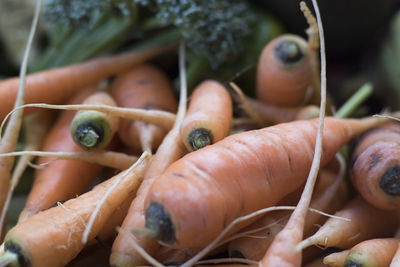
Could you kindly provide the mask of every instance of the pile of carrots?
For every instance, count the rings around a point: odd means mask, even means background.
[[[161,68],[149,62],[152,58],[177,49],[173,47],[146,49],[31,74],[26,77],[25,94],[18,77],[0,81],[0,119],[7,119],[7,127],[0,143],[0,205],[2,209],[2,242],[0,254],[0,266],[121,266],[206,265],[241,266],[400,266],[399,226],[400,186],[400,126],[391,117],[374,117],[346,119],[335,117],[335,107],[330,101],[326,107],[318,105],[322,98],[320,68],[317,22],[303,3],[302,7],[311,27],[308,40],[296,35],[283,34],[266,45],[258,60],[256,80],[256,98],[246,97],[234,83],[224,84],[213,79],[200,82],[187,98],[185,78],[184,43],[179,48],[179,65],[181,78],[179,100],[173,90],[171,80]],[[34,182],[16,225],[5,233],[5,220],[10,198],[24,169],[35,155],[40,155],[35,165]],[[14,153],[20,125],[25,125],[25,150]],[[14,155],[22,155],[13,169]],[[345,146],[349,149],[347,155],[340,149]],[[320,126],[324,112],[329,114]],[[65,110],[41,109],[45,106]],[[352,188],[346,180],[346,175],[351,179]]]

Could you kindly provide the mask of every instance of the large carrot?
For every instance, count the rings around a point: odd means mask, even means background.
[[[300,248],[304,248],[314,244],[329,247],[336,247],[344,249],[347,249],[364,240],[379,237],[388,237],[394,233],[398,224],[399,218],[398,212],[380,210],[374,207],[369,204],[359,196],[348,203],[342,210],[338,211],[335,215],[351,220],[348,221],[333,219],[328,219],[325,223],[315,234],[301,242],[298,246]],[[378,220],[375,218],[381,218]]]
[[[180,72],[180,82],[181,86],[179,104],[178,110],[174,126],[164,139],[161,144],[149,165],[149,167],[145,174],[144,180],[139,189],[137,196],[132,203],[121,227],[124,231],[137,227],[144,227],[145,223],[145,211],[144,202],[150,188],[159,175],[164,172],[167,167],[182,156],[184,149],[184,145],[180,137],[179,130],[186,112],[187,91],[186,84],[186,77],[184,64],[185,60],[184,43],[181,43],[180,50],[179,64]],[[144,265],[146,261],[139,252],[134,249],[121,233],[119,233],[113,244],[112,251],[110,258],[110,264],[114,266],[120,266],[122,267]],[[146,251],[151,254],[155,252],[159,247],[158,243],[151,239],[147,238],[141,238],[131,237]]]
[[[351,181],[360,194],[372,205],[380,209],[393,210],[397,210],[400,206],[399,195],[400,197],[400,182],[398,178],[400,174],[400,123],[390,123],[392,124],[382,126],[365,133],[356,144],[352,158],[353,163],[350,171]]]
[[[233,135],[213,145],[208,146],[201,150],[193,152],[172,164],[153,184],[146,201],[146,227],[154,232],[155,239],[170,246],[177,247],[189,247],[204,246],[219,234],[226,225],[238,217],[259,209],[276,203],[287,194],[303,184],[310,169],[317,130],[317,120],[286,123],[263,129]],[[355,136],[383,122],[378,118],[368,118],[359,120],[328,118],[324,124],[326,129],[323,135],[323,145],[322,164],[326,164],[342,146]]]
[[[217,142],[227,136],[229,131],[232,118],[232,103],[230,95],[224,86],[217,81],[207,80],[198,85],[194,90],[192,94],[187,114],[182,123],[180,130],[181,137],[188,151],[192,151],[197,150],[207,145]]]
[[[22,222],[32,215],[53,205],[59,201],[64,201],[83,193],[90,185],[103,168],[99,165],[73,160],[57,160],[49,164],[43,169],[39,169],[35,171],[35,178],[34,183],[26,201],[25,206],[19,217],[19,222]],[[76,112],[71,111],[62,112],[50,131],[42,147],[42,150],[49,151],[67,151],[82,152],[84,150],[75,144],[70,134],[70,124]],[[71,103],[80,103],[95,91],[93,87],[81,92],[70,100]],[[43,157],[38,160],[38,164],[51,161],[51,158]]]
[[[150,65],[140,65],[127,72],[123,73],[116,77],[111,86],[110,92],[119,106],[133,108],[154,109],[175,112],[177,104],[169,81],[166,75],[160,69]],[[162,139],[168,131],[165,128],[143,122],[122,119],[120,125],[118,133],[121,139],[124,143],[137,150],[151,150],[156,148],[160,144]]]
[[[128,52],[118,55],[107,57],[94,59],[86,62],[47,70],[28,75],[26,81],[26,92],[25,103],[42,103],[59,104],[65,101],[75,93],[85,87],[90,86],[108,77],[128,70],[134,66],[172,49],[174,47],[168,46]],[[19,78],[9,78],[0,82],[0,117],[1,121],[12,109],[16,98],[19,82]]]
[[[100,209],[101,216],[98,216],[91,230],[89,238],[91,241],[99,233],[103,226],[114,212],[129,196],[134,195],[141,181],[142,174],[146,167],[146,157],[141,157],[138,162],[133,165],[130,171],[125,171],[98,185],[90,191],[61,205],[55,207],[34,215],[23,222],[18,224],[7,233],[4,244],[5,254],[0,257],[0,262],[7,262],[15,266],[33,266],[48,267],[64,266],[80,252],[84,246],[81,240],[82,234],[86,227],[87,221],[96,206],[101,200],[110,187],[118,180],[122,181],[109,196],[107,204]]]

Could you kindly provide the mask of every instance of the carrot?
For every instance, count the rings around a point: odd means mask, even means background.
[[[40,169],[35,171],[35,178],[34,183],[26,201],[25,206],[19,217],[19,222],[22,222],[32,215],[53,205],[59,201],[64,201],[74,197],[78,194],[83,193],[90,185],[101,171],[102,167],[99,165],[83,162],[71,160],[60,160],[49,163],[45,169]],[[75,113],[70,111],[63,111],[60,115],[47,136],[42,148],[42,150],[53,151],[76,151],[74,152],[85,151],[74,143],[70,134],[70,125]],[[72,103],[81,102],[95,91],[92,87],[81,92],[69,101]],[[51,158],[42,157],[38,161],[38,163],[48,162]]]
[[[216,81],[211,80],[207,80],[198,85],[193,91],[187,114],[182,123],[180,130],[181,137],[188,151],[192,151],[197,150],[207,145],[212,144],[221,140],[228,134],[232,118],[232,103],[231,98],[225,87]]]
[[[390,267],[395,267],[400,265],[400,241],[396,252],[392,259],[391,264],[390,262]],[[394,236],[398,238],[398,235]]]
[[[164,139],[150,163],[148,169],[145,174],[144,180],[139,189],[136,197],[129,208],[128,214],[124,220],[120,230],[125,231],[130,230],[135,227],[143,228],[145,224],[145,211],[144,202],[149,190],[151,186],[165,170],[168,166],[181,157],[184,150],[184,146],[179,134],[179,130],[186,112],[187,89],[186,84],[186,77],[184,64],[185,60],[184,43],[181,43],[179,53],[180,84],[181,86],[178,110],[174,126]],[[146,260],[142,256],[129,242],[130,239],[126,239],[123,234],[119,233],[113,244],[112,253],[110,257],[110,264],[116,266],[136,266],[145,264]],[[134,236],[130,236],[133,240],[137,242],[141,248],[151,254],[155,253],[159,246],[154,240],[147,238],[138,238]]]
[[[298,246],[298,248],[304,248],[314,244],[329,247],[336,247],[344,249],[347,249],[364,240],[379,237],[387,237],[395,232],[399,220],[399,216],[398,212],[380,210],[372,206],[366,202],[359,196],[351,201],[341,210],[334,215],[350,219],[350,221],[345,221],[333,219],[328,219],[322,227],[312,236],[302,241]],[[380,217],[380,220],[375,219]]]
[[[321,257],[319,258],[318,258],[302,266],[307,267],[326,267],[329,265],[327,265],[323,262],[323,258]]]
[[[332,253],[324,258],[323,261],[323,263],[330,266],[331,267],[342,267],[344,266],[344,262],[346,258],[350,251],[350,249],[348,249],[340,252]]]
[[[106,147],[110,142],[114,135],[117,131],[119,122],[119,118],[111,116],[111,115],[97,111],[79,111],[74,117],[71,123],[71,134],[72,138],[76,144],[85,150],[100,150]],[[97,92],[84,100],[82,104],[100,104],[114,106],[118,106],[113,99],[107,92]]]
[[[354,153],[352,158],[353,162],[350,172],[351,181],[360,194],[372,205],[380,209],[393,210],[397,210],[400,206],[400,184],[398,178],[400,174],[400,124],[396,123],[382,126],[365,133],[365,138],[361,137],[355,147]]]
[[[291,34],[285,34],[278,37],[267,44],[260,55],[257,68],[256,87],[257,98],[266,103],[279,105],[292,106],[296,106],[305,102],[308,90],[313,81],[316,68],[316,59],[314,54],[310,49],[306,40],[299,36]]]
[[[296,120],[301,120],[314,118],[318,117],[319,112],[319,108],[317,106],[311,105],[299,107],[290,107],[268,104],[262,102],[258,100],[246,97],[239,87],[235,84],[231,82],[230,85],[235,92],[237,96],[236,97],[241,107],[254,122],[258,124],[259,127],[264,127],[275,124],[285,122]]]
[[[166,75],[160,69],[150,65],[140,65],[127,72],[119,75],[112,83],[110,92],[119,106],[133,108],[152,109],[163,110],[175,113],[177,104],[172,91],[171,85]],[[164,127],[157,126],[138,121],[124,120],[121,121],[118,133],[120,138],[124,143],[137,150],[146,150],[150,151],[156,148],[161,142],[167,131]]]
[[[173,247],[190,247],[203,246],[212,240],[230,222],[235,218],[267,206],[273,205],[284,196],[304,183],[312,161],[317,124],[316,120],[285,123],[259,130],[251,131],[230,136],[215,144],[208,146],[201,150],[190,153],[170,166],[153,184],[146,201],[146,227],[154,231],[156,240]],[[326,164],[340,148],[352,138],[362,132],[381,123],[380,118],[369,118],[360,120],[328,118],[325,123],[326,130],[323,136],[324,150],[321,163]],[[161,215],[163,223],[159,221]],[[298,141],[301,135],[302,141]]]
[[[94,59],[86,62],[47,70],[28,75],[26,82],[26,94],[25,103],[38,103],[43,102],[53,104],[63,103],[84,87],[90,86],[110,76],[126,71],[135,66],[163,53],[169,51],[174,47],[168,46],[128,52],[118,55],[107,57]],[[3,119],[7,113],[11,111],[16,97],[19,82],[18,78],[11,78],[0,81],[0,119]]]
[[[346,258],[343,266],[346,267],[356,266],[365,267],[372,267],[389,266],[392,259],[395,254],[399,244],[399,238],[378,238],[364,241],[358,244],[352,248]]]
[[[135,194],[140,183],[142,174],[145,170],[146,166],[146,157],[143,156],[129,169],[98,185],[90,191],[74,199],[68,201],[63,204],[34,215],[23,222],[15,226],[7,233],[4,244],[5,252],[0,258],[2,262],[8,261],[15,266],[38,266],[43,267],[50,266],[54,267],[59,266],[64,266],[80,252],[84,246],[81,240],[83,231],[86,227],[86,222],[93,212],[94,207],[99,203],[105,193],[116,181],[121,180],[121,182],[108,198],[108,205],[104,205],[101,209],[101,216],[98,217],[90,233],[89,239],[94,239],[97,234],[116,209],[130,196]]]

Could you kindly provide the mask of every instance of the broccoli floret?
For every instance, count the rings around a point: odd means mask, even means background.
[[[138,0],[134,0],[135,2],[148,7],[153,10],[156,10],[156,16],[161,20],[164,25],[172,24],[179,28],[183,38],[187,41],[188,46],[197,53],[206,56],[210,63],[214,68],[222,63],[235,59],[243,50],[245,38],[251,34],[251,24],[254,22],[252,10],[248,7],[246,1],[240,0]]]
[[[91,18],[95,12],[101,13],[106,12],[111,9],[122,14],[126,16],[131,14],[132,7],[134,6],[133,0],[50,0],[46,3],[46,7],[45,14],[46,20],[58,23],[71,25],[78,26],[86,26],[91,20]]]

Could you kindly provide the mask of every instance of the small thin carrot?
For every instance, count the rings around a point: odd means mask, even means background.
[[[228,135],[229,130],[232,119],[232,103],[230,95],[224,86],[217,81],[207,80],[198,85],[192,93],[187,114],[182,123],[180,130],[181,137],[188,151],[194,151],[208,145],[212,144],[221,140]]]
[[[325,264],[330,266],[331,267],[342,267],[344,266],[344,262],[346,258],[350,251],[350,249],[348,249],[340,252],[332,253],[327,256],[324,257],[323,262]]]
[[[35,176],[34,183],[29,194],[24,208],[19,217],[19,222],[22,222],[32,215],[55,204],[57,201],[64,201],[74,197],[78,194],[82,194],[89,187],[92,182],[100,172],[102,168],[100,165],[92,164],[84,162],[69,160],[58,160],[50,163],[46,168],[35,170]],[[74,143],[70,134],[70,125],[75,113],[70,111],[62,112],[45,139],[42,150],[49,151],[63,151],[80,152],[85,151]],[[95,88],[89,88],[81,92],[70,100],[71,103],[81,102],[94,92]],[[38,161],[39,164],[50,161],[51,158],[41,157]]]
[[[142,228],[145,226],[145,208],[144,203],[151,186],[165,170],[166,168],[182,156],[184,150],[184,146],[179,134],[179,130],[186,112],[187,90],[186,82],[185,59],[185,46],[182,41],[179,51],[180,91],[180,96],[178,109],[174,126],[164,139],[161,144],[149,165],[149,167],[145,174],[144,180],[139,189],[137,196],[131,205],[127,215],[121,227],[121,231],[127,231],[133,227]],[[123,234],[119,233],[113,244],[112,251],[109,264],[122,267],[143,265],[147,262],[140,253],[133,247],[129,241]],[[138,245],[150,254],[154,254],[159,247],[159,244],[150,238],[140,238],[129,236],[133,241],[140,244]]]
[[[100,150],[105,148],[111,141],[118,128],[119,122],[119,118],[99,111],[78,111],[75,115],[71,123],[71,136],[75,143],[85,150]],[[112,106],[117,106],[115,101],[107,92],[96,92],[84,100],[82,104],[91,104],[93,105],[100,104]]]
[[[359,196],[348,203],[342,210],[338,211],[335,215],[350,219],[350,222],[331,219],[328,219],[325,223],[315,234],[299,243],[297,247],[298,249],[302,249],[311,245],[319,245],[327,247],[336,247],[344,249],[347,249],[364,240],[379,237],[387,237],[391,235],[395,232],[398,222],[398,218],[399,214],[397,212],[380,210],[374,207],[369,204]],[[375,218],[381,218],[378,220]]]
[[[285,122],[296,120],[309,119],[318,117],[319,111],[319,107],[312,105],[297,107],[290,107],[268,104],[262,102],[258,100],[250,98],[245,96],[239,87],[235,83],[230,83],[230,85],[237,95],[238,101],[241,107],[254,122],[260,127],[264,127],[275,124]]]
[[[299,36],[291,34],[284,34],[269,42],[263,50],[260,56],[257,69],[256,88],[257,98],[266,103],[271,104],[289,106],[296,106],[305,102],[308,91],[313,82],[316,65],[316,59],[313,52],[310,49],[306,40]]]
[[[352,164],[350,172],[351,181],[360,194],[372,205],[378,208],[388,210],[397,210],[400,206],[399,195],[400,197],[400,182],[398,178],[400,174],[400,123],[391,123],[391,124],[376,128],[364,134],[356,144],[352,158]]]
[[[25,117],[23,122],[25,133],[25,145],[24,149],[31,150],[29,149],[37,150],[41,145],[50,126],[54,114],[50,111],[42,111]],[[34,158],[34,155],[29,155],[25,154],[21,157],[20,157],[13,171],[10,183],[10,188],[7,195],[3,210],[1,212],[0,225],[3,225],[9,206],[13,193],[19,182],[30,161]],[[8,153],[3,153],[1,156]]]
[[[134,195],[142,179],[142,175],[146,168],[146,157],[143,156],[129,169],[98,185],[88,192],[74,199],[68,201],[55,207],[34,215],[29,218],[25,221],[13,227],[7,234],[5,240],[5,253],[0,257],[0,261],[10,259],[13,266],[37,266],[44,267],[49,266],[53,267],[60,266],[64,266],[80,252],[84,246],[81,240],[83,232],[86,227],[87,221],[92,214],[94,209],[103,197],[105,193],[116,181],[121,180],[121,182],[108,198],[108,205],[104,205],[101,209],[102,216],[98,216],[90,233],[89,239],[94,239],[102,227],[113,213],[130,195]]]
[[[399,238],[378,238],[364,241],[351,248],[346,258],[343,266],[346,267],[358,266],[361,267],[380,267],[387,266],[391,263],[392,259],[395,254],[399,244]]]
[[[177,104],[172,89],[171,84],[166,75],[162,70],[154,66],[148,64],[144,64],[136,67],[127,72],[121,74],[116,77],[111,86],[110,92],[120,107],[139,108],[149,110],[162,110],[171,112],[175,112]],[[118,132],[119,136],[124,143],[138,151],[151,151],[157,148],[166,134],[168,129],[158,126],[139,121],[135,121],[123,119],[120,124]]]
[[[64,67],[61,67],[43,71],[28,75],[26,82],[26,103],[40,103],[59,104],[64,102],[74,94],[87,86],[91,86],[105,78],[128,70],[133,67],[159,55],[172,50],[176,46],[164,46],[161,47],[131,51],[118,55],[90,60],[85,62]],[[10,78],[0,81],[0,119],[3,119],[7,113],[11,111],[17,94],[17,90],[20,82],[18,78]]]

